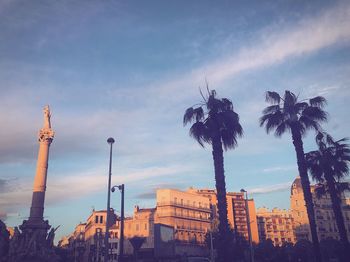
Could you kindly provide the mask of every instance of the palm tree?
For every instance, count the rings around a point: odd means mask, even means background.
[[[296,152],[297,162],[299,174],[300,177],[310,225],[310,229],[312,238],[316,261],[321,261],[321,256],[316,228],[316,224],[311,191],[310,190],[310,182],[308,176],[304,153],[302,136],[305,135],[307,130],[312,129],[319,130],[320,126],[319,123],[327,120],[327,113],[321,109],[326,103],[325,98],[318,96],[308,100],[298,101],[298,97],[289,91],[285,91],[283,98],[276,92],[269,92],[266,93],[266,101],[272,104],[263,110],[263,115],[260,119],[260,126],[265,126],[266,132],[274,131],[275,136],[280,137],[287,131],[291,132],[293,144]]]
[[[341,182],[349,173],[350,150],[349,145],[345,143],[347,140],[346,138],[336,141],[329,135],[325,133],[319,132],[316,137],[316,142],[318,146],[318,150],[312,151],[306,154],[306,159],[308,166],[308,168],[313,178],[322,185],[320,188],[319,192],[328,193],[331,198],[332,206],[338,229],[341,242],[345,251],[349,254],[350,247],[341,207],[341,195],[344,190],[349,188],[349,184],[345,182]]]
[[[190,134],[203,148],[205,143],[211,144],[214,163],[215,176],[217,196],[218,213],[219,217],[219,235],[217,249],[218,261],[225,262],[232,260],[229,255],[231,247],[230,242],[229,226],[228,222],[227,213],[226,187],[225,182],[224,168],[223,147],[225,150],[232,149],[237,146],[237,137],[243,136],[243,130],[239,122],[239,118],[238,114],[234,112],[232,102],[228,99],[224,98],[220,99],[216,98],[216,93],[214,89],[210,91],[207,86],[208,97],[206,98],[201,94],[204,101],[195,107],[191,107],[186,110],[183,120],[183,124],[193,123],[189,131]]]

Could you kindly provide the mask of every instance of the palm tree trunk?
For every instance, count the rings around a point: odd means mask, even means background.
[[[219,231],[217,247],[217,252],[218,256],[217,258],[217,262],[225,262],[232,261],[232,257],[229,256],[229,252],[232,247],[230,247],[229,231],[229,227],[227,215],[227,209],[226,188],[224,170],[224,164],[222,144],[220,137],[215,137],[212,141],[212,153],[214,162],[215,176],[216,187],[217,195],[217,201],[219,220],[219,225],[218,227]]]
[[[335,187],[334,179],[330,173],[329,170],[325,175],[325,177],[329,191],[332,203],[332,206],[336,221],[341,243],[342,243],[344,252],[342,259],[342,261],[347,261],[347,259],[344,254],[347,254],[349,258],[350,256],[349,254],[350,248],[346,230],[343,216],[341,206],[341,199],[338,194]]]
[[[307,170],[302,140],[300,132],[297,127],[291,127],[293,143],[296,152],[298,169],[301,180],[302,187],[308,216],[311,234],[315,257],[316,262],[322,262],[319,242],[317,234],[316,222],[315,217],[314,206],[312,198],[310,183],[308,175]]]

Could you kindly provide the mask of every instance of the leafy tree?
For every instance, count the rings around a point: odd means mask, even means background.
[[[247,255],[249,251],[249,244],[245,238],[245,237],[240,234],[241,233],[236,233],[230,227],[229,232],[229,253],[231,260],[233,257],[238,261],[244,261],[245,255]],[[219,233],[217,229],[212,232],[213,248],[216,249],[218,248],[218,243]],[[211,245],[210,232],[208,232],[205,236],[205,243],[208,249],[210,249]]]
[[[224,163],[223,150],[233,149],[237,144],[237,137],[243,136],[243,130],[239,122],[239,116],[234,111],[232,102],[228,99],[224,98],[220,99],[216,98],[216,91],[207,89],[208,93],[208,97],[204,97],[202,93],[201,94],[204,101],[196,107],[191,107],[186,110],[183,120],[184,125],[189,123],[193,123],[189,132],[192,137],[203,147],[205,142],[212,146],[212,153],[214,164],[216,186],[218,206],[219,222],[219,233],[217,250],[218,252],[218,262],[226,262],[232,259],[229,255],[229,227],[227,215],[226,184],[225,186]]]
[[[341,195],[344,189],[349,189],[349,184],[345,182],[340,181],[349,174],[349,169],[348,164],[350,160],[350,150],[349,145],[345,143],[348,140],[344,138],[335,142],[332,137],[325,133],[319,132],[316,137],[316,142],[318,146],[318,150],[312,151],[306,154],[306,159],[308,166],[308,168],[313,178],[322,185],[317,192],[323,193],[327,192],[330,196],[341,242],[345,251],[349,254],[350,247],[345,226],[344,219],[342,212],[342,206]]]
[[[6,227],[5,223],[1,220],[0,221],[0,261],[7,261],[7,259],[9,248],[10,235]]]
[[[266,132],[274,131],[275,136],[280,137],[287,131],[291,132],[293,143],[296,153],[298,169],[300,177],[309,220],[316,261],[321,261],[321,256],[318,237],[317,235],[315,217],[313,205],[312,196],[310,189],[310,185],[304,153],[302,137],[308,129],[320,130],[320,126],[319,123],[327,120],[327,113],[321,109],[326,103],[325,98],[318,96],[308,100],[308,102],[304,101],[298,101],[298,96],[287,90],[282,98],[277,92],[272,92],[268,91],[266,94],[266,101],[272,104],[263,110],[263,115],[260,119],[260,126],[265,126]]]
[[[320,243],[322,254],[324,261],[333,261],[336,259],[340,259],[339,261],[341,261],[341,256],[344,252],[343,252],[341,243],[337,240],[330,238],[326,238],[328,239],[321,240]]]
[[[304,262],[309,262],[318,261],[322,261],[320,260],[319,260],[314,257],[313,256],[312,248],[313,246],[311,242],[307,240],[299,240],[301,241],[297,241],[293,249],[293,261]]]

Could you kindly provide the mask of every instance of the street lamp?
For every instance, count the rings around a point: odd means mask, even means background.
[[[110,146],[110,152],[109,169],[108,188],[107,202],[106,219],[105,242],[104,240],[105,249],[104,260],[106,262],[108,262],[109,250],[109,245],[108,241],[109,237],[109,222],[110,204],[110,194],[111,182],[111,178],[112,172],[111,174],[112,164],[112,149],[113,143],[116,141],[111,137],[107,139],[107,142]]]
[[[249,211],[248,202],[248,192],[246,190],[242,189],[240,191],[241,193],[245,193],[245,202],[246,216],[248,232],[248,236],[250,249],[250,261],[253,262],[254,262],[254,256],[252,242],[252,237],[250,221]]]
[[[111,189],[112,192],[116,191],[115,190],[115,188],[118,188],[120,190],[121,194],[121,216],[120,233],[119,252],[119,257],[118,262],[122,262],[123,261],[124,251],[124,213],[124,184],[120,184],[122,185],[114,186]]]

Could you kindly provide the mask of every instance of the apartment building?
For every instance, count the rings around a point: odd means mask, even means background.
[[[268,239],[272,239],[274,246],[282,246],[285,242],[295,243],[296,239],[294,231],[294,220],[290,211],[282,209],[275,208],[270,211],[270,210],[264,207],[262,208],[258,208],[257,213],[257,217],[259,234],[260,242]]]
[[[335,219],[331,201],[330,196],[327,194],[318,199],[315,191],[316,187],[315,185],[311,185],[311,189],[314,206],[317,229],[318,236],[320,240],[328,238],[339,239],[339,235]],[[309,222],[304,199],[304,195],[302,190],[301,181],[300,177],[297,177],[294,181],[291,187],[291,191],[290,202],[291,212],[294,220],[295,232],[297,240],[303,239],[307,239],[311,241],[311,235],[309,226]],[[342,195],[342,208],[345,225],[348,235],[350,239],[350,199]]]
[[[228,218],[229,223],[232,228],[248,240],[248,226],[247,215],[249,213],[249,221],[251,229],[252,237],[252,242],[257,243],[259,242],[259,238],[258,231],[256,215],[255,204],[253,199],[248,199],[247,203],[248,205],[248,213],[246,209],[246,203],[243,192],[227,192],[226,196],[227,200],[227,204]],[[191,188],[187,191],[198,194],[205,197],[209,199],[210,203],[213,207],[214,217],[218,217],[217,208],[217,199],[215,190],[207,189],[197,189]]]
[[[206,233],[210,230],[211,226],[210,219],[210,203],[208,198],[192,192],[185,192],[173,189],[159,189],[157,192],[157,203],[156,222],[162,224],[172,226],[175,230],[175,240],[185,243],[190,243],[204,245],[205,237]]]

